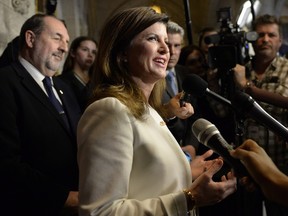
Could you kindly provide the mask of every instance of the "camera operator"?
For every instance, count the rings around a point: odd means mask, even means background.
[[[288,60],[277,55],[282,41],[279,23],[276,17],[267,14],[257,18],[253,24],[253,30],[258,33],[258,38],[253,44],[255,55],[251,61],[244,66],[238,65],[234,68],[234,77],[235,85],[259,101],[259,103],[267,112],[284,125],[288,125],[287,105],[288,89]],[[255,140],[259,145],[263,147],[281,171],[288,175],[288,155],[287,142],[281,137],[273,133],[258,123],[251,119],[245,119],[245,136]],[[275,204],[265,200],[265,204],[267,216],[275,215],[280,216],[288,215],[287,208],[281,207]]]

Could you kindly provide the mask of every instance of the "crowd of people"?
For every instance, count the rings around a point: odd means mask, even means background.
[[[183,46],[185,30],[163,13],[158,13],[149,7],[136,7],[118,11],[107,20],[98,43],[94,38],[86,36],[77,37],[70,43],[69,33],[64,22],[53,15],[36,14],[25,21],[18,35],[7,47],[0,59],[0,112],[0,166],[2,191],[1,212],[5,215],[55,216],[130,215],[198,215],[203,216],[218,215],[263,215],[263,201],[268,216],[287,216],[288,166],[288,154],[287,141],[250,118],[244,119],[243,143],[235,146],[235,120],[230,109],[206,96],[200,98],[183,94],[182,81],[190,74],[199,75],[213,92],[221,94],[221,78],[218,70],[209,64],[209,48],[218,45],[205,43],[205,37],[219,33],[216,29],[208,27],[199,32],[199,44]],[[231,70],[237,90],[245,92],[257,100],[265,110],[287,127],[287,107],[288,87],[287,80],[288,60],[278,55],[282,40],[279,23],[275,17],[267,14],[259,17],[254,21],[253,30],[258,33],[258,39],[252,44],[256,55],[245,65],[238,64]],[[250,175],[238,177],[220,156],[202,145],[192,133],[191,127],[197,118],[206,118],[215,124],[223,136],[234,148],[229,154],[243,163]],[[225,207],[210,211],[204,209],[224,203]],[[249,202],[254,210],[243,208],[242,202]],[[64,61],[64,67],[58,76],[59,71]],[[112,32],[110,26],[116,26]]]

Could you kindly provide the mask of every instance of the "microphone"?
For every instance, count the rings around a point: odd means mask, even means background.
[[[246,115],[255,120],[275,133],[281,136],[287,140],[288,140],[288,129],[279,122],[265,111],[252,97],[245,93],[240,91],[236,93],[232,99],[231,103],[238,113],[241,113]]]
[[[212,91],[208,88],[208,83],[199,76],[194,74],[190,74],[186,76],[182,84],[182,89],[183,87],[184,94],[189,94],[195,97],[203,97],[205,94],[222,103],[228,106],[232,107],[232,105],[230,101],[216,93]]]
[[[232,102],[214,92],[209,89],[207,82],[197,75],[193,74],[188,74],[182,84],[183,91],[187,94],[197,97],[202,97],[205,95],[209,96],[223,104],[227,105],[233,109],[236,113],[242,116],[244,115],[248,116],[261,124],[266,127],[270,130],[288,140],[288,129],[266,112],[252,97],[245,93],[240,91],[236,92],[232,98]]]
[[[224,160],[228,164],[232,167],[234,171],[236,176],[241,177],[245,176],[249,176],[248,172],[244,165],[242,164],[240,160],[234,158],[230,155],[229,151],[233,150],[233,147],[227,143],[220,133],[216,126],[205,119],[201,118],[200,118],[193,123],[192,127],[192,131],[195,136],[198,140],[201,143],[208,147],[221,156]]]

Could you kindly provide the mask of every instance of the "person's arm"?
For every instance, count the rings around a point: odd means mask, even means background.
[[[245,67],[237,64],[235,68],[234,69],[234,78],[235,82],[239,89],[243,90],[244,91],[256,100],[271,104],[280,107],[288,109],[288,97],[283,96],[279,94],[267,91],[256,87],[251,80],[247,79],[245,75]]]
[[[267,154],[264,149],[260,147],[257,143],[252,140],[246,140],[243,144],[236,149],[231,151],[231,155],[236,158],[240,159],[247,169],[249,173],[253,179],[260,187],[262,191],[266,198],[270,200],[286,206],[288,206],[287,199],[288,201],[288,177],[278,169],[271,159]]]
[[[168,116],[167,117],[163,116],[164,118],[173,120],[175,118],[186,119],[192,115],[194,114],[194,110],[193,106],[189,103],[184,103],[184,106],[180,107],[180,98],[182,93],[179,93],[169,100],[168,103],[163,104],[164,109],[165,109]]]
[[[258,88],[251,83],[247,87],[246,85],[245,92],[248,94],[256,100],[268,103],[274,105],[278,107],[282,107],[283,108],[288,109],[288,97],[283,96],[279,94],[274,93]]]
[[[196,150],[194,146],[192,145],[185,145],[187,146],[183,146],[182,149],[183,151],[188,153],[190,156],[192,161],[196,156]]]

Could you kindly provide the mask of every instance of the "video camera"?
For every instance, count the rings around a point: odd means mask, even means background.
[[[218,10],[217,12],[218,22],[221,22],[220,30],[218,34],[205,37],[204,41],[207,44],[211,44],[211,43],[216,45],[209,48],[208,59],[208,63],[211,68],[217,68],[221,70],[228,70],[234,68],[238,64],[244,64],[250,59],[249,52],[249,42],[253,42],[257,40],[258,36],[257,32],[248,32],[240,31],[238,26],[231,23],[231,7],[226,7]]]
[[[233,74],[231,74],[231,70],[238,64],[244,65],[250,60],[249,49],[249,42],[253,42],[257,40],[258,36],[257,32],[250,32],[240,31],[238,26],[231,23],[231,11],[230,7],[225,7],[227,8],[222,8],[217,12],[218,22],[221,22],[220,32],[217,34],[205,37],[204,41],[208,44],[213,44],[215,46],[209,47],[208,54],[208,64],[210,68],[217,69],[221,85],[221,95],[229,99],[234,95],[235,87],[233,78]]]

